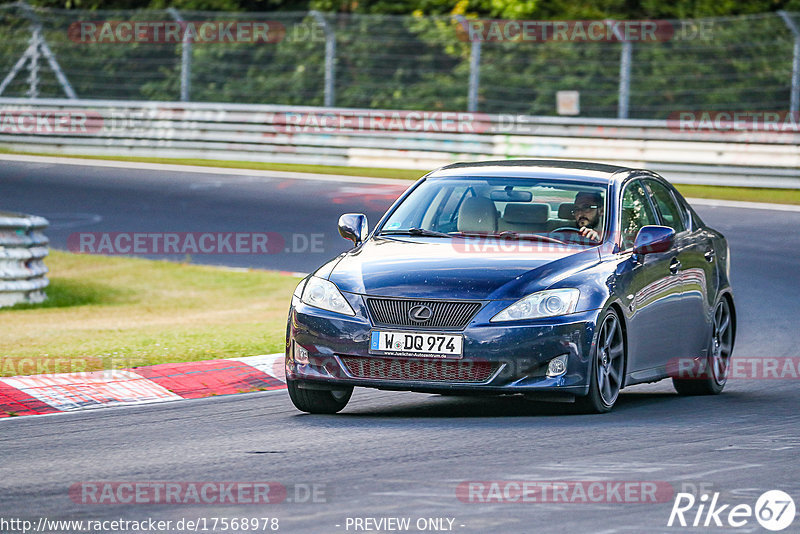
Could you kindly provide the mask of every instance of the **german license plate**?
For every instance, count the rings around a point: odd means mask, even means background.
[[[389,355],[405,356],[412,355],[420,357],[441,358],[462,358],[463,336],[451,334],[421,332],[381,331],[371,331],[370,353]]]

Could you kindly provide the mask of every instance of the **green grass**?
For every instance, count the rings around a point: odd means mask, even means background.
[[[77,156],[47,153],[26,153],[21,154],[47,156],[71,157],[86,159],[203,166],[226,168],[265,170],[308,173],[358,176],[415,180],[425,174],[428,170],[417,170],[382,168],[354,167],[250,162],[215,160],[142,157],[94,156]],[[675,184],[682,194],[687,197],[789,204],[800,204],[800,190],[792,189],[754,188]],[[0,148],[0,152],[13,153],[10,151]]]
[[[344,175],[370,177],[404,179],[415,180],[422,176],[430,170],[417,170],[382,168],[333,166],[256,162],[178,158],[111,156],[70,155],[53,153],[25,152],[10,151],[0,147],[0,153],[56,157],[65,157],[85,159],[183,165],[206,166],[225,168],[264,170],[306,173]]]
[[[784,204],[800,204],[800,190],[792,189],[755,188],[737,187],[731,187],[679,184],[674,184],[684,197],[697,198],[720,199],[730,200],[773,203]]]
[[[288,302],[298,278],[267,271],[233,271],[219,268],[140,259],[83,255],[52,251],[46,262],[51,272],[51,285],[47,288],[48,300],[40,305],[23,304],[0,310],[3,334],[0,338],[0,376],[49,372],[83,371],[255,355],[283,351]]]

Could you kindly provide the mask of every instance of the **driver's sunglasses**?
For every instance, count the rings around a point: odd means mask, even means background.
[[[599,208],[599,205],[595,204],[594,204],[589,205],[574,206],[571,213],[575,213],[580,211],[595,210]]]

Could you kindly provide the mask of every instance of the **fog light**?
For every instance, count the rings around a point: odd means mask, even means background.
[[[304,365],[309,363],[309,355],[307,350],[295,342],[294,359],[296,363]]]
[[[567,364],[568,354],[563,354],[551,360],[548,365],[547,377],[557,377],[562,375],[566,373],[567,369]]]

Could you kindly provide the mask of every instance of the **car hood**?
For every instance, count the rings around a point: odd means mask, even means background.
[[[337,264],[318,271],[316,275],[329,277],[342,291],[377,296],[444,299],[473,299],[478,300],[517,299],[530,293],[548,287],[561,279],[598,263],[600,256],[597,248],[565,247],[530,241],[503,241],[483,239],[401,238],[386,238],[376,237],[343,255]]]

